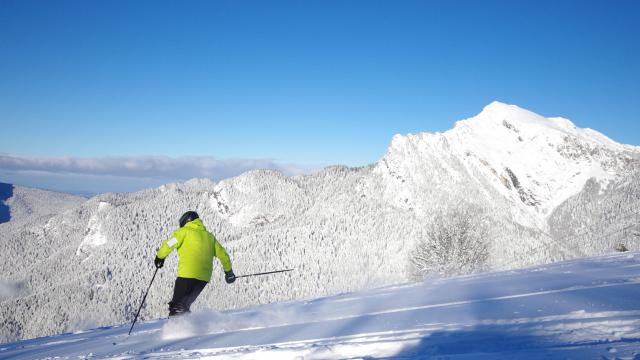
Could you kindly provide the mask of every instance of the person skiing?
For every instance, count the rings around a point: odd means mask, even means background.
[[[166,257],[176,248],[179,258],[177,275],[172,299],[169,303],[169,317],[190,313],[190,307],[210,280],[212,275],[213,263],[213,256],[217,257],[221,263],[225,274],[225,279],[228,284],[234,283],[236,277],[232,270],[231,262],[227,253],[217,240],[213,234],[208,231],[195,211],[186,211],[179,220],[180,228],[174,231],[172,237],[164,241],[156,254],[154,263],[157,268],[162,268]]]

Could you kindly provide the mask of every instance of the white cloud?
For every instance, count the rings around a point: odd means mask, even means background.
[[[220,179],[238,175],[248,170],[261,169],[279,170],[288,175],[294,175],[307,172],[312,169],[298,166],[279,164],[270,159],[217,159],[213,157],[201,156],[171,158],[163,156],[140,156],[118,157],[89,158],[67,157],[21,157],[9,155],[0,155],[0,169],[18,171],[40,171],[58,173],[136,177],[186,179],[197,177]]]
[[[4,178],[0,180],[22,185],[83,194],[93,194],[111,191],[136,191],[170,182],[198,178],[206,178],[218,180],[235,176],[250,170],[263,169],[278,170],[287,175],[297,175],[311,172],[319,168],[276,163],[273,159],[221,159],[205,156],[193,156],[172,158],[164,156],[138,156],[91,158],[67,157],[24,157],[7,154],[0,154],[0,175]]]

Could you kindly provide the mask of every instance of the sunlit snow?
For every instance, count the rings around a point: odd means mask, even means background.
[[[463,276],[447,279],[434,279],[303,301],[279,303],[225,312],[201,311],[177,319],[149,321],[137,324],[131,336],[127,335],[129,324],[100,328],[0,345],[0,357],[22,359],[53,357],[74,358],[132,358],[287,359],[342,359],[387,358],[420,359],[429,358],[472,359],[636,359],[640,357],[640,253],[627,253],[565,262],[519,270]],[[246,286],[240,278],[234,286]]]

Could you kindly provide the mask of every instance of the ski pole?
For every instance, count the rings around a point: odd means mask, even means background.
[[[264,275],[269,274],[285,272],[292,271],[295,269],[286,269],[284,270],[279,270],[267,272],[258,273],[243,275],[236,276],[236,280],[238,278],[247,277]]]
[[[142,307],[145,301],[151,286],[159,269],[157,266],[156,269],[154,273],[150,283],[146,291],[139,308],[136,314],[128,334],[129,336],[136,322]]]

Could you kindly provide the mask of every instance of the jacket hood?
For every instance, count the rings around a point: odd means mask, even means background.
[[[199,218],[186,223],[184,227],[195,229],[205,229],[205,227],[201,220]]]

